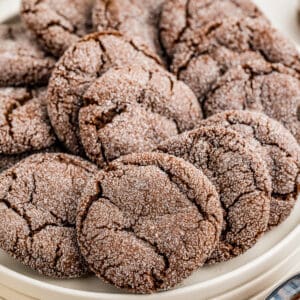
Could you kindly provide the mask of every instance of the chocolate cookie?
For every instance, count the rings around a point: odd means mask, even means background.
[[[172,63],[171,69],[179,78],[187,83],[195,93],[200,101],[205,97],[206,93],[213,89],[213,85],[218,79],[221,76],[233,66],[248,65],[257,72],[265,72],[266,65],[271,64],[275,67],[280,68],[286,67],[292,75],[299,79],[300,69],[300,61],[298,51],[293,44],[286,39],[277,31],[263,18],[249,18],[232,18],[209,23],[207,26],[198,31],[186,33],[177,44]]]
[[[193,93],[183,82],[177,81],[173,75],[161,68],[150,70],[137,66],[133,67],[112,68],[102,76],[92,83],[84,95],[84,103],[79,112],[79,120],[81,141],[88,156],[100,166],[122,155],[138,152],[145,152],[153,149],[164,140],[181,132],[194,128],[199,122],[202,117],[201,110],[197,100]]]
[[[45,50],[57,57],[61,56],[68,47],[74,43],[81,37],[85,35],[90,31],[92,26],[91,21],[92,8],[94,0],[62,0],[58,1],[54,0],[22,0],[21,13],[22,18],[27,26],[36,37]]]
[[[149,0],[145,1],[135,0],[125,0],[121,1],[117,0],[96,0],[93,10],[93,22],[98,31],[113,30],[117,30],[126,36],[134,40],[136,44],[143,48],[147,47],[160,56],[163,57],[163,52],[159,40],[159,31],[158,26],[162,5],[165,0]]]
[[[92,271],[99,277],[110,283],[137,293],[149,293],[155,291],[168,289],[179,283],[204,263],[218,241],[222,224],[222,213],[218,196],[213,186],[201,172],[185,161],[168,155],[155,153],[142,153],[123,157],[112,164],[108,169],[99,172],[87,187],[83,197],[80,202],[76,221],[79,245],[83,255]]]
[[[300,103],[300,88],[299,79],[270,64],[261,64],[258,70],[250,66],[240,66],[230,69],[226,74],[219,78],[213,86],[212,90],[203,98],[202,102],[203,114],[207,117],[225,110],[237,109],[240,110],[251,110],[263,112],[270,117],[280,121],[285,127],[289,129],[299,143],[300,141],[300,121],[299,117]]]
[[[46,92],[44,88],[38,89],[14,88],[0,88],[0,125],[1,129],[0,134],[0,154],[16,154],[30,151],[41,150],[55,144],[56,138],[51,127],[46,108]]]
[[[183,158],[202,170],[205,175],[212,181],[220,195],[220,199],[222,204],[224,215],[224,224],[222,233],[218,247],[209,259],[209,263],[224,261],[241,254],[254,245],[267,229],[270,212],[270,203],[271,181],[267,166],[253,145],[233,130],[224,127],[212,126],[204,126],[190,132],[186,132],[163,143],[159,146],[158,150],[170,154]]]
[[[272,181],[271,208],[270,212],[269,227],[276,226],[288,217],[298,197],[300,185],[300,148],[294,137],[279,123],[263,114],[246,111],[227,111],[213,116],[203,121],[201,124],[206,126],[219,125],[236,130],[246,138],[251,139],[251,142],[255,144],[257,151],[261,150],[264,159],[267,163]]]
[[[64,154],[38,154],[29,157],[4,172],[0,176],[0,247],[19,261],[46,276],[61,278],[72,278],[81,276],[87,272],[87,268],[77,246],[75,224],[77,202],[88,180],[96,170],[94,166],[82,159]]]
[[[168,54],[171,56],[177,43],[180,42],[182,37],[188,32],[192,32],[197,30],[211,22],[237,16],[242,17],[248,16],[253,17],[258,16],[262,16],[262,12],[258,8],[252,1],[248,0],[166,0],[163,6],[159,25],[161,38],[163,44]]]
[[[0,24],[0,86],[13,86],[28,85],[43,84],[47,82],[55,63],[54,59],[46,55],[39,47],[34,39],[29,35],[21,24],[11,25],[6,25]]]
[[[68,149],[74,153],[78,153],[82,150],[80,142],[78,119],[79,110],[83,103],[81,99],[88,88],[111,67],[116,66],[138,64],[152,68],[153,66],[157,67],[157,62],[154,56],[138,47],[131,41],[124,38],[120,33],[104,32],[90,35],[82,39],[67,50],[56,66],[51,77],[48,89],[48,110],[52,124],[60,140],[66,145]]]

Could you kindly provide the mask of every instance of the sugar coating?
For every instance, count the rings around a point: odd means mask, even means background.
[[[261,150],[261,155],[267,163],[272,182],[272,193],[269,227],[275,226],[279,224],[287,218],[291,212],[298,197],[300,184],[300,179],[299,175],[300,169],[300,148],[297,142],[290,132],[286,129],[278,122],[261,113],[246,111],[226,111],[215,115],[201,122],[202,126],[220,125],[237,131],[246,138],[250,139],[258,151]]]
[[[112,68],[94,82],[84,94],[84,102],[79,112],[79,124],[81,141],[88,156],[100,166],[105,164],[123,155],[138,152],[145,152],[153,149],[164,140],[181,132],[194,128],[202,118],[201,109],[194,94],[184,83],[179,81],[170,73],[160,68],[151,70],[136,66],[126,66],[117,68]]]
[[[222,212],[217,193],[213,186],[204,175],[190,164],[180,159],[165,154],[151,153],[144,153],[125,156],[111,164],[106,170],[100,171],[88,185],[79,204],[77,219],[77,231],[80,248],[90,268],[99,277],[107,282],[136,293],[150,293],[155,291],[168,289],[179,283],[204,263],[218,241],[222,225]]]
[[[212,21],[221,20],[238,16],[242,18],[248,16],[252,17],[263,16],[262,12],[258,8],[252,1],[246,0],[165,0],[162,10],[159,27],[160,29],[160,34],[162,42],[169,56],[173,56],[177,44],[187,32],[193,32],[198,30],[212,22]]]
[[[26,31],[22,24],[8,25],[0,24],[0,86],[12,86],[45,84],[48,80],[55,63],[55,60],[51,57],[45,54],[40,48],[34,39]]]
[[[80,138],[78,122],[78,115],[82,102],[82,98],[87,89],[110,68],[116,66],[138,64],[147,67],[157,67],[158,60],[151,53],[139,48],[131,41],[124,38],[121,34],[114,32],[103,32],[89,35],[70,47],[61,58],[53,72],[49,83],[48,92],[48,110],[52,124],[59,138],[72,153],[82,153],[82,147],[80,142]]]
[[[121,1],[117,0],[96,0],[93,10],[93,23],[98,31],[112,30],[113,29],[118,31],[130,38],[134,40],[136,44],[143,48],[148,48],[153,52],[160,56],[163,60],[164,56],[159,40],[159,30],[158,25],[160,17],[162,5],[165,0],[149,0],[145,1],[135,0],[125,0]]]
[[[219,194],[223,209],[224,223],[222,233],[219,244],[214,252],[208,261],[210,263],[225,261],[241,254],[254,245],[267,229],[270,212],[270,203],[271,181],[267,166],[253,145],[235,131],[221,126],[204,126],[169,139],[162,143],[158,148],[159,151],[180,157],[188,161],[201,170],[211,181],[215,186]]]
[[[30,31],[34,34],[36,38],[45,50],[57,57],[60,57],[68,47],[74,43],[81,37],[87,34],[91,29],[91,16],[93,4],[93,0],[22,0],[21,11],[21,16]]]
[[[1,129],[0,134],[0,154],[18,154],[26,152],[35,151],[49,147],[55,143],[56,138],[52,129],[47,112],[46,103],[46,90],[43,88],[38,89],[22,88],[0,88],[0,125]]]
[[[0,247],[14,258],[42,274],[47,276],[59,278],[73,278],[83,276],[87,271],[86,266],[79,252],[76,239],[75,223],[77,203],[88,180],[96,170],[95,166],[79,158],[64,154],[36,154],[25,159],[0,175]]]

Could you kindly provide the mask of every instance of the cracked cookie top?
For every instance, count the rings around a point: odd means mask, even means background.
[[[3,172],[0,176],[0,247],[19,261],[46,276],[61,278],[71,278],[78,277],[86,273],[87,269],[78,249],[76,238],[75,223],[77,204],[83,190],[88,180],[96,170],[95,166],[79,158],[64,154],[37,154],[27,158],[11,168]]]
[[[34,39],[29,35],[21,24],[11,25],[6,25],[0,24],[0,86],[38,85],[47,83],[55,63],[55,60],[51,57],[46,55],[39,47]]]
[[[275,226],[279,224],[289,216],[298,197],[300,182],[300,148],[297,142],[290,132],[286,129],[278,122],[261,113],[246,111],[226,111],[215,115],[201,122],[201,125],[205,126],[220,125],[237,131],[246,138],[251,139],[257,150],[261,149],[262,156],[267,163],[270,175],[272,180],[271,207],[270,212],[269,227]]]
[[[46,105],[46,92],[44,88],[37,89],[17,88],[0,88],[0,154],[19,154],[24,152],[40,150],[49,147],[55,143],[56,139],[48,117]]]
[[[149,293],[155,291],[168,289],[179,283],[204,263],[214,248],[219,238],[222,224],[222,213],[218,196],[213,186],[204,175],[190,164],[178,158],[164,154],[154,153],[143,153],[125,156],[111,164],[108,168],[98,173],[89,183],[80,202],[77,217],[77,231],[80,248],[90,268],[99,277],[110,283],[137,293]]]
[[[254,245],[267,229],[270,212],[270,203],[271,181],[267,166],[253,145],[235,131],[228,128],[217,126],[204,126],[172,138],[162,143],[158,148],[159,151],[180,157],[188,161],[201,170],[211,181],[215,186],[220,195],[220,198],[223,209],[224,223],[220,241],[216,249],[208,261],[210,263],[224,261],[241,254]]]
[[[258,8],[251,0],[165,0],[162,10],[159,27],[162,42],[168,55],[172,56],[177,45],[181,40],[184,35],[188,32],[193,32],[198,30],[210,23],[210,22],[238,16],[242,18],[246,16],[254,17],[258,16],[262,16],[262,12]]]
[[[232,68],[222,76],[213,84],[212,88],[205,96],[202,100],[202,106],[204,115],[208,117],[214,114],[227,110],[249,110],[262,112],[270,117],[279,121],[292,133],[298,142],[300,142],[300,121],[299,117],[300,105],[300,90],[299,79],[294,76],[285,68],[279,67],[272,64],[261,63],[256,66],[254,62],[250,58],[249,62],[252,62],[247,66],[239,66]]]
[[[178,78],[186,82],[192,89],[200,101],[211,89],[216,80],[232,67],[242,65],[251,67],[259,72],[261,67],[263,69],[269,64],[273,64],[275,67],[285,69],[294,76],[299,79],[300,71],[300,57],[298,51],[294,45],[270,25],[268,21],[261,17],[255,18],[233,18],[212,22],[200,30],[193,32],[186,32],[178,43],[174,55],[171,68]]]
[[[145,1],[135,0],[125,0],[121,1],[117,0],[96,0],[93,10],[93,23],[98,31],[111,30],[116,30],[128,37],[134,40],[136,44],[143,48],[148,48],[162,58],[164,57],[159,39],[158,24],[162,5],[165,0],[149,0]]]
[[[80,140],[78,117],[79,110],[83,104],[83,97],[88,88],[111,67],[137,64],[149,68],[158,67],[158,62],[155,57],[150,53],[137,47],[133,41],[124,38],[121,34],[114,32],[103,32],[89,35],[84,38],[69,48],[61,58],[57,64],[53,72],[49,83],[48,92],[48,110],[51,122],[60,140],[65,144],[68,149],[74,153],[78,153],[82,152],[82,148]]]
[[[29,29],[36,37],[45,50],[57,57],[61,56],[67,48],[75,42],[81,37],[85,35],[90,31],[92,26],[91,21],[92,8],[94,0],[22,0],[21,13],[22,18]]]
[[[162,69],[147,69],[138,66],[112,68],[102,76],[92,83],[84,95],[84,101],[79,113],[79,124],[81,141],[88,156],[100,166],[123,155],[138,152],[145,152],[153,149],[164,140],[181,132],[194,128],[202,118],[201,110],[195,95],[184,83],[179,81],[170,73]]]

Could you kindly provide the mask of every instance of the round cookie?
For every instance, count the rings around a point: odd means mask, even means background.
[[[0,88],[0,125],[1,129],[0,134],[0,154],[19,154],[24,152],[40,150],[49,147],[55,143],[56,139],[49,121],[46,105],[46,92],[44,88],[38,89],[14,88]]]
[[[87,268],[77,246],[75,224],[77,203],[87,182],[96,170],[95,166],[79,158],[64,154],[38,154],[29,157],[0,174],[0,247],[9,254],[24,264],[44,275],[56,278],[73,278],[81,276],[87,273]]]
[[[165,0],[149,0],[145,1],[135,0],[125,0],[121,1],[117,0],[96,0],[93,10],[93,23],[98,31],[112,30],[116,30],[128,37],[134,40],[136,44],[143,48],[149,48],[149,49],[163,58],[163,53],[159,39],[159,30],[158,26],[162,5]]]
[[[188,161],[201,170],[211,181],[215,186],[220,195],[220,199],[222,204],[224,217],[224,223],[220,241],[216,249],[208,261],[210,263],[225,261],[241,254],[254,245],[267,229],[270,212],[270,203],[271,181],[267,166],[253,145],[247,140],[233,130],[227,128],[215,126],[204,126],[189,132],[186,132],[180,135],[162,143],[158,148],[159,151],[180,157]]]
[[[233,18],[212,22],[200,30],[191,32],[187,32],[182,36],[181,41],[177,43],[171,67],[172,71],[182,80],[187,83],[194,92],[200,101],[205,97],[207,92],[211,91],[215,82],[232,67],[241,65],[246,66],[250,65],[257,73],[264,72],[266,68],[280,68],[286,67],[286,72],[290,72],[294,76],[299,78],[300,70],[300,62],[298,50],[294,45],[270,25],[268,21],[261,17],[253,18]]]
[[[79,122],[81,142],[88,157],[101,166],[123,155],[138,152],[145,152],[155,149],[163,140],[182,132],[194,128],[202,118],[201,110],[197,100],[193,93],[184,83],[179,81],[170,73],[160,68],[151,70],[136,66],[131,67],[127,66],[118,68],[112,68],[94,82],[83,95],[84,102],[79,112]]]
[[[267,163],[270,175],[272,180],[271,207],[270,212],[269,227],[278,225],[288,217],[298,197],[300,185],[300,148],[297,142],[290,132],[279,123],[263,114],[249,111],[226,111],[215,115],[201,122],[201,125],[206,126],[220,125],[235,130],[255,144],[257,151],[261,150],[263,158]]]
[[[163,45],[165,48],[168,55],[172,56],[177,43],[179,42],[186,32],[198,30],[209,23],[216,20],[222,20],[237,16],[243,17],[248,16],[253,17],[258,16],[262,16],[262,12],[258,8],[252,1],[246,0],[166,0],[163,6],[159,25],[161,38]]]
[[[178,158],[164,154],[154,153],[142,153],[125,156],[111,164],[106,170],[100,171],[88,185],[78,207],[77,224],[78,239],[81,251],[90,268],[97,276],[118,287],[139,293],[150,293],[156,291],[169,289],[179,283],[204,263],[218,241],[222,225],[222,212],[217,194],[213,186],[204,175],[190,164]]]
[[[79,127],[78,122],[78,115],[82,102],[82,98],[87,89],[110,68],[116,66],[137,64],[151,68],[157,67],[157,61],[155,56],[141,49],[131,41],[126,39],[120,34],[116,32],[103,32],[89,35],[84,38],[72,46],[66,51],[57,64],[53,72],[49,83],[48,92],[48,110],[51,122],[59,138],[73,154],[82,152],[82,147],[80,143]]]
[[[45,50],[57,57],[60,57],[68,47],[74,43],[81,37],[85,35],[90,31],[92,26],[91,21],[91,17],[93,4],[94,0],[26,0],[22,0],[21,11],[21,15],[23,20],[29,29],[36,37]]]
[[[292,43],[288,41],[263,18],[233,18],[212,22],[200,31],[185,35],[177,46],[172,65],[174,73],[193,90],[201,104],[205,117],[224,110],[233,109],[249,109],[261,111],[281,122],[292,132],[298,141],[300,140],[300,126],[298,117],[300,85],[299,86],[300,64],[299,53]]]
[[[54,59],[46,55],[39,47],[34,39],[29,35],[21,24],[9,25],[0,24],[0,86],[11,86],[30,85],[43,84],[47,82],[55,63]]]

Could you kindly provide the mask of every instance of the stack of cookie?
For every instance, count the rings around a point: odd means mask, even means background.
[[[19,261],[42,274],[56,278],[75,278],[93,273],[106,282],[135,293],[149,293],[169,289],[179,284],[193,272],[204,265],[223,262],[240,255],[253,246],[264,233],[283,222],[290,214],[297,200],[300,181],[300,129],[299,125],[300,89],[300,56],[294,46],[277,32],[259,9],[250,0],[109,0],[22,0],[21,23],[0,25],[0,247]]]

